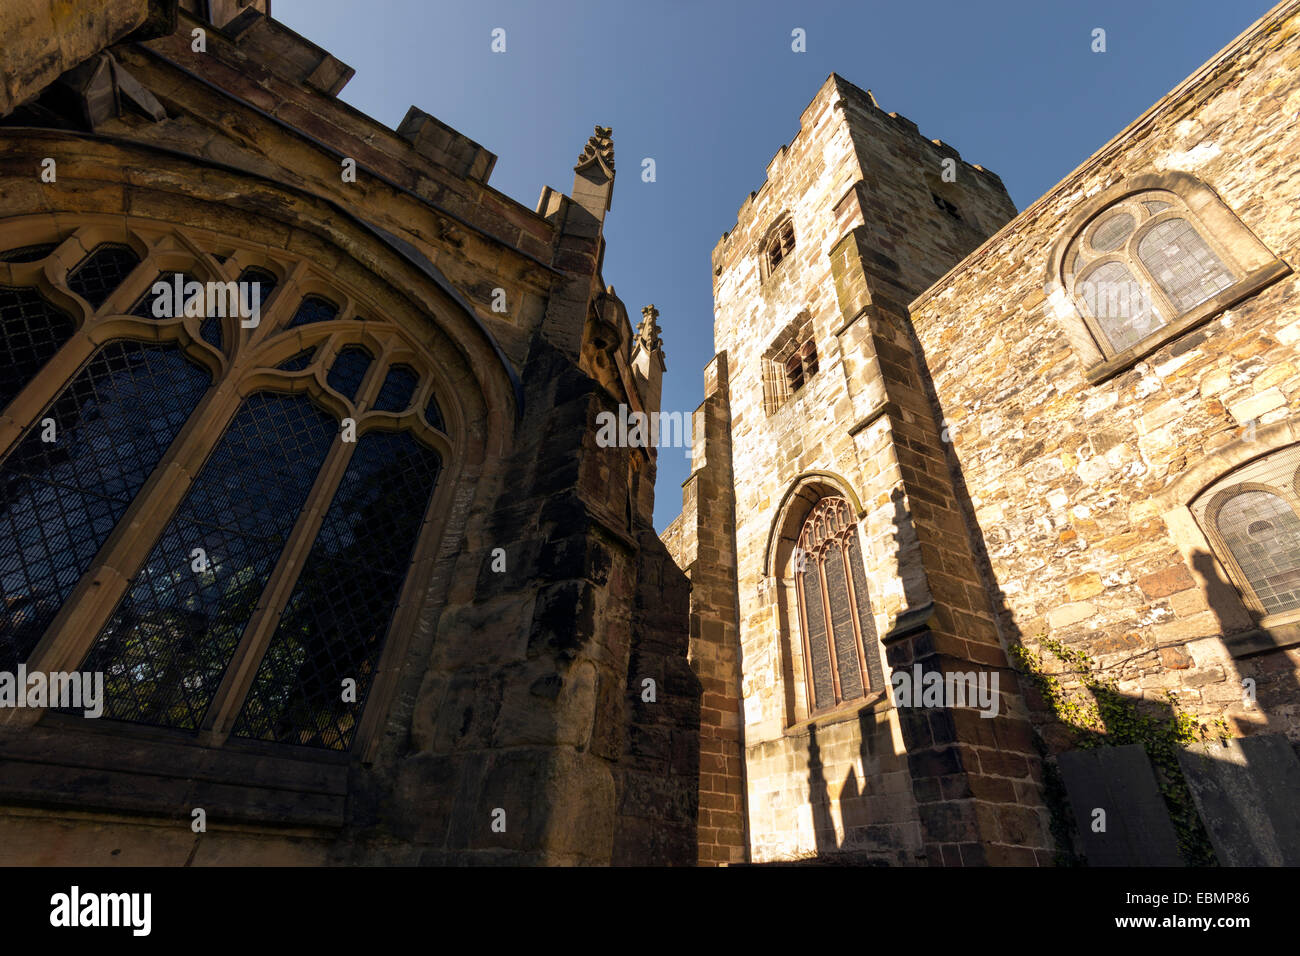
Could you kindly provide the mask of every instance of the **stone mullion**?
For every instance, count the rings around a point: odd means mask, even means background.
[[[203,720],[200,730],[200,742],[217,747],[228,738],[280,619],[282,611],[297,584],[299,576],[322,525],[334,494],[355,450],[355,443],[336,440],[319,472],[305,504],[273,569]]]
[[[242,400],[232,376],[227,376],[204,396],[161,461],[123,515],[29,658],[28,668],[45,672],[76,669],[85,657],[152,550],[158,538],[193,483],[213,447],[212,435],[222,435]]]
[[[210,746],[220,746],[229,736],[279,622],[282,611],[294,589],[338,487],[355,451],[357,443],[337,440],[326,456],[302,510],[281,552],[201,725],[199,738]],[[357,409],[369,408],[382,384],[388,364],[386,351],[372,363],[358,394]],[[361,436],[360,422],[363,412],[356,411],[358,441]]]

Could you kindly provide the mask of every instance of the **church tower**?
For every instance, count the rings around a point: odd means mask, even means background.
[[[998,176],[963,161],[953,147],[921,136],[915,123],[880,108],[871,94],[832,74],[801,116],[799,133],[768,164],[766,182],[748,197],[712,254],[716,356],[706,372],[706,399],[697,415],[693,474],[684,487],[684,513],[664,534],[692,582],[691,661],[704,686],[699,835],[702,862],[818,857],[905,865],[1047,863],[1052,855],[1029,726],[1006,660],[960,481],[908,314],[908,304],[1016,214]],[[933,672],[926,681],[972,689],[965,707],[896,705],[886,685],[897,672],[909,680]],[[961,316],[953,316],[951,335],[961,335]]]

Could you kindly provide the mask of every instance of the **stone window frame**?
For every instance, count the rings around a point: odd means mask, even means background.
[[[1269,613],[1257,595],[1235,553],[1227,544],[1220,527],[1219,517],[1222,510],[1232,499],[1246,492],[1259,491],[1269,493],[1283,500],[1300,521],[1300,465],[1291,473],[1289,484],[1244,480],[1219,489],[1210,499],[1205,508],[1203,520],[1199,523],[1215,557],[1224,568],[1228,578],[1240,594],[1243,602],[1255,618],[1260,627],[1269,628],[1300,622],[1300,607],[1278,612]],[[1210,489],[1251,466],[1295,450],[1300,446],[1292,445],[1272,450],[1250,461],[1238,465],[1223,475],[1205,490]],[[1192,501],[1191,506],[1205,496],[1203,491]]]
[[[893,708],[887,689],[885,654],[880,635],[886,622],[871,592],[871,568],[863,520],[866,514],[857,495],[844,477],[821,470],[801,474],[786,491],[772,523],[764,553],[765,576],[763,590],[773,604],[778,643],[776,648],[778,695],[782,705],[781,726],[783,735],[802,733],[809,723],[824,725],[853,719],[864,710],[885,711]],[[842,498],[847,502],[868,588],[866,598],[873,616],[869,626],[861,620],[856,604],[853,611],[858,619],[859,653],[866,658],[862,679],[869,684],[863,696],[820,710],[812,710],[805,652],[804,628],[795,576],[797,546],[805,521],[820,501],[832,497]],[[870,683],[872,674],[878,672],[880,687]],[[867,646],[866,635],[874,635],[874,645]]]
[[[792,216],[786,212],[770,226],[759,245],[760,253],[761,276],[764,282],[770,278],[792,257],[796,244],[796,239]]]
[[[1162,518],[1169,533],[1217,618],[1216,632],[1233,658],[1242,658],[1300,646],[1300,616],[1281,614],[1263,618],[1238,585],[1238,568],[1230,569],[1224,559],[1226,549],[1211,539],[1191,508],[1209,490],[1244,467],[1292,447],[1300,446],[1300,423],[1286,420],[1258,427],[1253,437],[1236,438],[1175,477],[1165,489],[1152,496],[1151,505]]]
[[[354,418],[358,441],[370,431],[408,431],[441,456],[443,471],[429,501],[350,748],[344,751],[232,737],[231,732],[295,582],[358,442],[336,442],[321,467],[197,733],[112,721],[104,728],[73,715],[18,708],[0,716],[0,724],[23,729],[31,740],[68,742],[61,735],[87,731],[92,739],[71,741],[69,751],[84,754],[151,743],[159,755],[179,743],[178,754],[221,753],[223,764],[245,764],[249,755],[273,756],[295,764],[341,764],[373,751],[396,692],[396,665],[406,652],[465,457],[463,414],[440,362],[363,294],[293,251],[243,242],[234,236],[137,217],[88,213],[74,216],[23,216],[0,220],[0,248],[58,243],[46,257],[30,263],[0,263],[0,284],[32,287],[75,319],[76,331],[0,414],[1,462],[91,356],[110,341],[172,342],[213,376],[209,387],[26,661],[29,671],[71,671],[80,665],[225,429],[249,394],[269,389],[285,394],[307,393],[336,419]],[[198,317],[144,318],[128,314],[162,273],[186,272],[199,281],[233,281],[249,266],[272,272],[278,282],[254,328],[243,329],[237,316],[224,319],[221,350],[201,338]],[[67,274],[103,242],[129,245],[141,261],[97,309],[67,287]],[[339,349],[363,344],[374,357],[355,398],[348,400],[326,385],[326,370]],[[405,412],[370,410],[390,367],[404,364],[417,370],[421,380]],[[339,306],[335,319],[287,328],[301,300],[320,295]],[[274,366],[310,348],[313,360],[300,371],[283,371]],[[423,419],[430,396],[436,396],[446,431],[439,431]],[[158,757],[156,765],[171,768],[175,758]]]
[[[764,411],[770,416],[788,403],[806,387],[819,370],[819,359],[811,316],[807,309],[797,315],[773,340],[761,357],[764,395]]]
[[[1207,322],[1291,272],[1290,267],[1271,252],[1207,184],[1184,172],[1142,174],[1125,180],[1087,200],[1075,210],[1053,246],[1048,259],[1046,288],[1071,345],[1084,361],[1088,383],[1097,384],[1129,368],[1167,344]],[[1142,219],[1124,246],[1135,248],[1142,235],[1163,220],[1185,217],[1235,276],[1233,284],[1184,313],[1174,308],[1155,281],[1143,282],[1171,320],[1156,332],[1125,350],[1116,352],[1074,294],[1069,283],[1074,280],[1069,265],[1079,242],[1100,218],[1117,206],[1156,200],[1170,202],[1173,207]],[[1140,280],[1148,275],[1135,254],[1122,260]],[[1088,263],[1090,267],[1112,256],[1100,254]]]

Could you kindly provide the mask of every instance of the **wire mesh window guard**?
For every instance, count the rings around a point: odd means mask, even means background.
[[[5,601],[0,610],[0,671],[25,660],[177,434],[211,382],[208,373],[187,361],[176,348],[116,341],[102,347],[34,423],[0,468],[0,581]],[[47,420],[52,422],[55,441],[45,441]]]
[[[305,397],[260,392],[246,399],[190,488],[81,668],[106,673],[105,718],[190,730],[197,729],[337,433],[337,423]]]
[[[1064,257],[1065,285],[1071,290],[1105,354],[1119,354],[1152,338],[1180,317],[1236,283],[1243,277],[1213,247],[1180,198],[1171,192],[1150,191],[1133,194],[1108,207],[1075,237]]]
[[[72,336],[77,328],[73,318],[47,301],[37,289],[21,287],[0,287],[0,411],[8,405]]]
[[[1300,611],[1300,483],[1300,446],[1287,447],[1256,460],[1232,472],[1202,492],[1190,507],[1205,535],[1247,604],[1263,617]]]
[[[234,730],[235,735],[345,751],[351,745],[420,528],[442,465],[438,455],[405,433],[374,432],[361,438],[262,662]],[[354,681],[353,695],[344,694],[346,680]]]

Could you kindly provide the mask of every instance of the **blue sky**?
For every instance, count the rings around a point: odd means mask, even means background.
[[[413,104],[498,154],[491,185],[532,209],[544,184],[569,192],[573,165],[594,124],[612,126],[619,173],[607,225],[604,273],[637,321],[642,304],[660,308],[667,362],[663,410],[691,412],[702,399],[702,368],[713,355],[710,252],[749,192],[762,184],[769,159],[798,132],[798,116],[831,71],[874,93],[882,108],[910,117],[928,137],[942,139],[1001,177],[1018,209],[1023,209],[1270,8],[1272,0],[987,0],[983,2],[790,2],[711,0],[636,3],[521,0],[272,0],[272,14],[358,71],[340,98],[394,128]],[[680,488],[690,464],[680,449],[660,450],[655,525],[661,530],[680,510]],[[791,52],[791,30],[806,30],[806,53]],[[1092,53],[1092,30],[1106,29],[1106,53]],[[644,157],[655,158],[656,182],[640,181]],[[506,30],[506,53],[491,52],[491,32]]]

